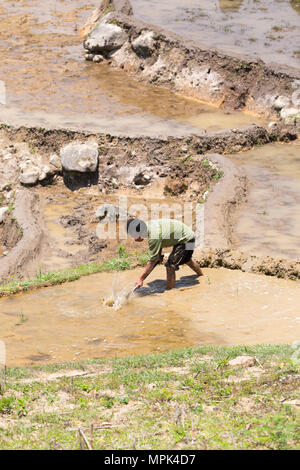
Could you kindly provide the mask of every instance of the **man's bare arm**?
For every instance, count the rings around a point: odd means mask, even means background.
[[[160,250],[158,254],[157,259],[154,261],[149,261],[147,262],[145,270],[137,282],[136,283],[137,288],[142,287],[143,283],[143,282],[152,271],[155,267],[155,266],[163,261],[163,257],[161,253],[162,250]]]

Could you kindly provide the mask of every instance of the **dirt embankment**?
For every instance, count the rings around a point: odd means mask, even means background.
[[[217,154],[208,154],[209,160],[221,170],[223,175],[219,183],[212,188],[205,206],[205,248],[222,248],[229,249],[234,241],[234,229],[238,210],[245,201],[247,196],[248,188],[248,180],[243,170],[225,157]]]
[[[26,276],[26,271],[30,269],[30,265],[34,262],[37,255],[40,251],[43,245],[44,237],[43,225],[39,211],[39,199],[37,195],[25,190],[19,190],[16,194],[12,215],[19,228],[22,232],[22,237],[7,255],[1,257],[0,272],[0,280],[17,279],[22,278]],[[8,237],[11,238],[15,233],[15,223],[13,227],[8,224],[6,228]]]
[[[136,79],[166,87],[181,94],[195,98],[219,107],[244,111],[274,119],[280,117],[294,123],[299,128],[299,122],[293,118],[300,113],[300,106],[298,94],[300,83],[300,71],[292,68],[277,65],[269,66],[259,59],[243,55],[229,55],[218,50],[203,46],[152,25],[144,23],[134,18],[130,9],[130,3],[112,0],[111,2],[104,1],[87,24],[82,30],[86,37],[84,44],[87,51],[87,60],[101,61],[108,60],[113,66],[121,68],[133,75]]]
[[[277,128],[276,133],[271,133],[262,127],[253,125],[244,128],[220,131],[213,133],[202,133],[188,137],[180,138],[171,137],[167,138],[157,137],[158,138],[138,137],[134,138],[113,136],[108,134],[95,134],[65,130],[51,130],[36,128],[2,126],[0,130],[0,190],[3,194],[7,205],[14,189],[21,186],[49,185],[62,175],[67,186],[71,189],[97,184],[103,190],[117,189],[122,184],[131,184],[137,174],[145,170],[151,173],[151,177],[162,177],[174,174],[176,170],[176,165],[192,160],[195,155],[203,155],[207,153],[226,153],[246,149],[278,139],[293,139],[297,136],[288,129]],[[60,154],[63,148],[74,142],[88,144],[92,142],[97,143],[98,149],[98,165],[95,172],[77,175],[66,171],[62,168]]]
[[[151,194],[151,185],[158,186],[159,197],[164,198],[164,188],[169,197],[176,195],[185,200],[203,200],[204,193],[220,178],[218,169],[208,165],[202,165],[201,161],[204,157],[198,147],[199,143],[196,137],[181,139],[120,138],[101,134],[93,135],[68,131],[53,131],[42,129],[21,128],[6,128],[1,130],[0,167],[1,198],[6,206],[15,206],[12,216],[16,223],[11,224],[8,216],[3,228],[3,237],[11,242],[5,243],[8,253],[1,257],[0,282],[7,281],[13,275],[15,279],[30,277],[38,272],[39,268],[45,271],[48,267],[44,258],[51,258],[50,269],[58,269],[62,266],[69,267],[83,263],[100,262],[114,255],[118,247],[107,246],[104,240],[98,240],[96,234],[95,211],[101,203],[105,194],[118,195],[119,190],[128,195],[143,194],[143,188]],[[98,162],[95,171],[84,173],[69,171],[62,167],[61,158],[61,150],[74,143],[96,146],[98,150]],[[74,199],[74,207],[70,207],[64,215],[70,218],[60,220],[59,213],[52,223],[58,224],[58,237],[64,228],[67,229],[68,236],[62,235],[62,240],[67,239],[67,246],[60,244],[52,238],[43,222],[42,207],[50,202],[55,206],[63,207]],[[70,192],[84,188],[88,192],[88,187],[92,187],[89,194],[80,194],[80,198],[73,198]],[[22,230],[24,238],[15,240],[15,226]],[[49,177],[43,177],[50,165],[54,166]]]
[[[279,278],[288,278],[293,280],[300,279],[300,262],[283,259],[275,259],[271,257],[256,256],[234,250],[226,249],[207,249],[201,251],[197,258],[201,266],[213,268],[222,267],[230,269],[239,270],[246,272],[260,273],[266,275],[275,276]]]
[[[193,136],[187,138],[175,139],[126,138],[100,134],[94,135],[63,130],[54,130],[19,128],[1,129],[1,136],[14,155],[21,159],[21,153],[14,154],[11,142],[23,149],[29,142],[34,150],[34,158],[41,156],[44,162],[55,154],[59,158],[61,148],[73,142],[89,143],[91,139],[98,143],[99,157],[97,171],[91,175],[70,173],[58,168],[55,177],[38,183],[50,188],[53,184],[56,192],[61,192],[61,200],[68,197],[68,191],[82,187],[93,186],[95,204],[92,203],[92,195],[86,196],[91,204],[84,205],[83,195],[79,199],[62,225],[66,226],[73,238],[72,242],[84,249],[83,253],[67,258],[87,262],[99,261],[106,252],[111,254],[110,247],[103,247],[95,252],[95,227],[92,223],[98,195],[110,194],[117,198],[119,191],[135,192],[140,195],[151,193],[152,184],[159,185],[161,199],[165,194],[179,196],[181,201],[204,201],[208,195],[205,205],[205,246],[198,259],[203,266],[223,266],[284,277],[300,278],[299,265],[285,260],[277,261],[270,258],[259,258],[232,251],[234,240],[234,230],[237,212],[247,198],[248,182],[243,170],[221,155],[206,153],[212,147],[222,152],[232,148],[250,147],[259,141],[269,142],[270,137],[265,129],[254,126],[244,129],[220,132],[213,135]],[[43,198],[42,188],[38,185],[34,188],[28,188],[17,192],[12,215],[23,233],[23,237],[6,257],[1,258],[0,278],[2,282],[11,276],[26,277],[45,251],[51,249],[54,258],[61,259],[62,251],[56,254],[43,227],[43,221],[39,213],[38,195]],[[2,196],[11,198],[11,182],[3,186]],[[23,186],[17,179],[14,187]],[[92,233],[86,231],[91,226]],[[49,198],[44,194],[45,202]],[[63,183],[67,184],[68,190]],[[59,203],[59,199],[54,204]]]

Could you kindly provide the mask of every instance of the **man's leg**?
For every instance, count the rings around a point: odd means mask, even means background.
[[[198,276],[202,276],[204,275],[203,272],[197,262],[192,259],[186,263]]]
[[[167,290],[173,289],[175,285],[176,276],[175,271],[175,269],[171,267],[166,267],[167,275]]]

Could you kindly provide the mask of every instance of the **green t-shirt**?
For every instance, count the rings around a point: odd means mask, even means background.
[[[188,226],[181,222],[177,220],[173,219],[159,219],[157,220],[153,220],[146,223],[148,231],[148,240],[150,255],[150,261],[155,261],[159,252],[163,248],[170,247],[182,243],[186,243],[195,238],[195,234]]]

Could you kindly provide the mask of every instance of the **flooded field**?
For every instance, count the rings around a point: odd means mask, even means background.
[[[132,0],[135,15],[138,19],[155,24],[203,44],[230,52],[253,55],[260,58],[267,63],[274,62],[299,68],[300,64],[300,8],[296,1],[282,0],[213,0],[208,2],[203,0],[175,0],[171,2],[167,0]]]
[[[119,243],[124,244],[128,253],[141,252],[147,250],[147,243],[136,244],[133,239],[120,240],[118,223],[116,229],[116,238],[99,240],[96,235],[98,220],[95,216],[96,210],[104,204],[113,204],[118,206],[120,202],[120,197],[125,196],[129,211],[141,203],[150,210],[152,204],[162,204],[166,213],[169,207],[170,217],[181,218],[183,213],[180,201],[175,198],[163,198],[163,185],[158,185],[145,190],[141,196],[133,189],[120,191],[115,194],[99,194],[98,188],[91,188],[72,193],[61,185],[56,188],[55,196],[50,188],[44,188],[40,192],[43,222],[47,236],[47,247],[36,262],[36,273],[39,266],[44,273],[52,270],[68,268],[92,261],[98,263],[117,257]],[[104,232],[109,231],[108,224],[103,224]]]
[[[0,120],[6,123],[32,125],[47,127],[66,127],[127,134],[136,133],[182,135],[199,128],[210,131],[263,121],[241,113],[228,113],[179,96],[169,91],[153,86],[146,86],[133,80],[125,72],[113,70],[107,64],[96,64],[85,61],[82,43],[78,30],[91,13],[92,9],[99,6],[99,1],[87,2],[80,0],[48,1],[46,6],[32,0],[24,2],[0,1],[0,54],[1,64],[0,79],[6,82],[6,106],[0,105]]]
[[[72,283],[0,299],[0,338],[7,344],[8,366],[102,357],[111,357],[162,351],[187,346],[211,344],[223,345],[269,343],[290,343],[300,337],[300,285],[296,282],[224,269],[205,269],[205,277],[197,280],[186,267],[180,270],[175,291],[165,292],[165,269],[159,266],[147,280],[144,287],[133,296],[129,303],[117,311],[104,305],[104,299],[111,297],[112,285],[133,286],[142,269],[115,274],[109,273],[88,276]],[[195,100],[180,96],[168,90],[134,81],[123,70],[114,70],[106,63],[97,64],[85,61],[79,30],[99,1],[69,0],[49,0],[45,5],[34,0],[16,1],[0,1],[0,80],[5,81],[7,104],[0,106],[0,121],[17,125],[23,124],[39,127],[63,127],[127,135],[146,134],[150,136],[190,135],[200,129],[211,131],[244,126],[253,123],[265,125],[265,121],[242,113],[217,109]],[[252,54],[265,60],[297,67],[299,63],[299,9],[295,3],[284,0],[269,1],[265,0],[178,1],[132,0],[136,17],[172,30],[206,45],[221,48],[227,51]],[[231,153],[226,156],[242,167],[250,189],[233,230],[234,248],[256,255],[267,255],[297,260],[299,255],[300,209],[300,146],[298,141],[288,144],[268,144],[243,153]],[[61,170],[57,180],[27,189],[40,195],[41,220],[47,234],[36,260],[35,272],[67,268],[89,262],[99,262],[117,256],[120,240],[103,243],[96,238],[95,210],[103,203],[117,204],[120,193],[129,196],[130,203],[170,202],[163,196],[163,184],[133,191],[133,178],[150,159],[138,160],[144,149],[142,141],[137,153],[133,148],[127,151],[131,159],[123,173],[132,173],[130,182],[122,187],[122,172],[118,172],[117,192],[112,184],[107,192],[97,185],[72,191],[65,186]],[[188,144],[177,152],[186,166],[196,155],[189,155]],[[192,181],[199,188],[193,203],[204,202],[198,181]],[[161,164],[160,145],[152,150],[157,159],[153,166]],[[114,158],[120,156],[117,151],[106,164],[118,167]],[[185,197],[179,192],[173,200],[182,205]],[[213,184],[223,176],[221,171],[205,192],[209,194]],[[184,171],[175,168],[176,177],[179,181]],[[130,252],[136,247],[132,241],[126,247]],[[146,243],[138,249],[146,251]]]
[[[165,268],[159,266],[150,276],[144,286],[131,300],[128,304],[117,311],[103,305],[103,300],[111,295],[115,274],[107,273],[89,276],[69,284],[0,300],[0,321],[2,326],[1,337],[6,343],[9,366],[16,365],[102,357],[115,357],[127,355],[164,351],[180,347],[213,344],[225,345],[269,343],[289,343],[299,338],[300,326],[299,306],[300,300],[300,286],[293,282],[234,271],[205,269],[205,277],[198,280],[187,267],[179,270],[176,288],[173,292],[165,291]],[[117,286],[133,285],[142,270],[120,273]]]
[[[240,154],[228,155],[233,161],[243,166],[250,182],[250,192],[245,205],[240,212],[236,230],[237,241],[236,246],[248,252],[272,256],[276,258],[281,257],[299,259],[300,255],[299,243],[300,223],[300,146],[299,141],[292,144],[269,144]]]

